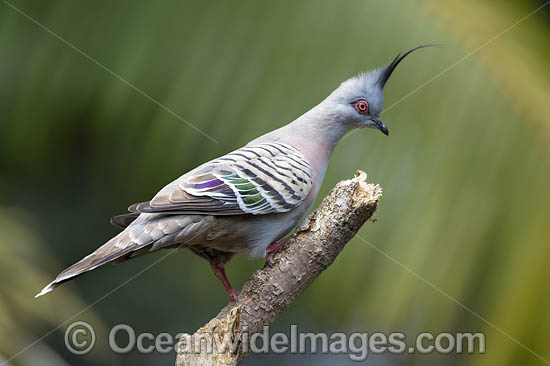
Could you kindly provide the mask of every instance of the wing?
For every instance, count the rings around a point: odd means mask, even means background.
[[[168,185],[150,201],[132,205],[128,210],[143,213],[168,213],[206,214],[213,215],[262,214],[286,212],[299,205],[311,191],[313,174],[312,168],[301,153],[291,145],[280,143],[259,143],[251,146],[246,146],[205,164],[199,167]]]

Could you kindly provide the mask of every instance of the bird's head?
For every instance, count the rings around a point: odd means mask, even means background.
[[[404,58],[415,50],[432,45],[423,45],[412,49],[402,54],[398,54],[387,66],[369,71],[350,78],[344,82],[327,98],[330,102],[334,117],[347,124],[352,128],[357,127],[363,127],[376,128],[386,135],[390,134],[388,129],[379,117],[383,109],[384,93],[384,86],[395,69]]]

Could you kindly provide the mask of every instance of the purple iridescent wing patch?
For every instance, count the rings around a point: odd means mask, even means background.
[[[224,182],[216,178],[216,179],[211,180],[206,182],[195,184],[194,187],[196,189],[204,189],[216,187],[224,184]]]

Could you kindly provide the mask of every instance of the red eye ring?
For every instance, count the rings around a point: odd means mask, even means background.
[[[364,100],[360,100],[354,103],[353,104],[353,105],[357,112],[361,114],[367,114],[369,110],[368,106],[368,102]]]

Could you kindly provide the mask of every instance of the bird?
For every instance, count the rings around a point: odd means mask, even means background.
[[[421,45],[396,56],[388,65],[354,76],[344,81],[321,102],[290,123],[255,139],[246,145],[223,156],[205,163],[186,173],[164,187],[149,201],[133,204],[128,209],[129,213],[113,217],[110,222],[124,230],[96,250],[63,271],[34,297],[39,297],[53,290],[61,284],[110,262],[117,263],[145,254],[164,249],[187,248],[209,262],[214,274],[221,282],[231,303],[239,296],[226,277],[225,265],[237,253],[247,254],[251,258],[266,257],[266,263],[272,266],[273,256],[287,241],[289,236],[309,211],[319,193],[333,149],[346,133],[357,128],[374,128],[389,136],[389,130],[380,117],[383,107],[385,85],[400,62],[414,51],[431,45]]]

